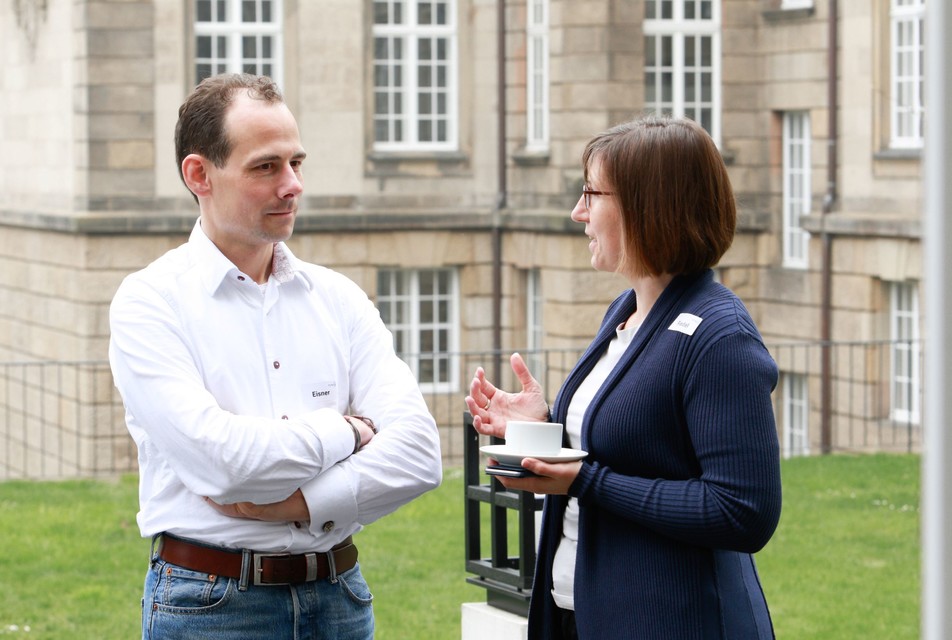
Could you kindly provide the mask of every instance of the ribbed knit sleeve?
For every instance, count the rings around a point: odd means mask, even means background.
[[[665,536],[694,545],[755,553],[767,543],[779,521],[781,502],[778,443],[770,395],[776,380],[776,367],[760,340],[744,332],[734,332],[708,346],[692,368],[683,389],[684,418],[699,469],[698,476],[685,479],[623,475],[597,461],[585,465],[570,492],[584,505],[596,505]],[[643,440],[639,444],[644,456],[667,455],[670,450],[668,441]],[[616,417],[602,414],[604,420],[611,423]]]

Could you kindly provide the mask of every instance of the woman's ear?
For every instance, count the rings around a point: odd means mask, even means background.
[[[182,162],[182,173],[185,184],[196,197],[200,197],[209,195],[211,188],[209,177],[206,168],[207,159],[197,154],[192,153],[185,157]]]

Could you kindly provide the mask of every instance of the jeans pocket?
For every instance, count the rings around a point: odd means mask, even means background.
[[[373,600],[373,596],[368,585],[361,572],[359,564],[338,576],[338,580],[344,591],[353,602],[362,605],[371,605]]]
[[[152,606],[153,611],[162,611],[182,614],[207,612],[225,605],[232,594],[234,581],[227,578],[189,570],[174,565],[160,563],[154,568],[160,575],[152,595],[153,599]]]

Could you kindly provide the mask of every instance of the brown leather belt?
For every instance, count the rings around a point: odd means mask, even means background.
[[[245,550],[237,551],[208,546],[163,534],[159,556],[164,561],[190,570],[237,579],[240,585],[281,585],[296,584],[335,577],[357,565],[358,551],[350,536],[327,552],[308,553],[295,555],[284,553],[262,553]]]

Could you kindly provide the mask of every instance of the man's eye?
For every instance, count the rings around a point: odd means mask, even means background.
[[[273,163],[265,163],[258,166],[258,169],[264,171],[268,171],[272,169],[273,165]]]

